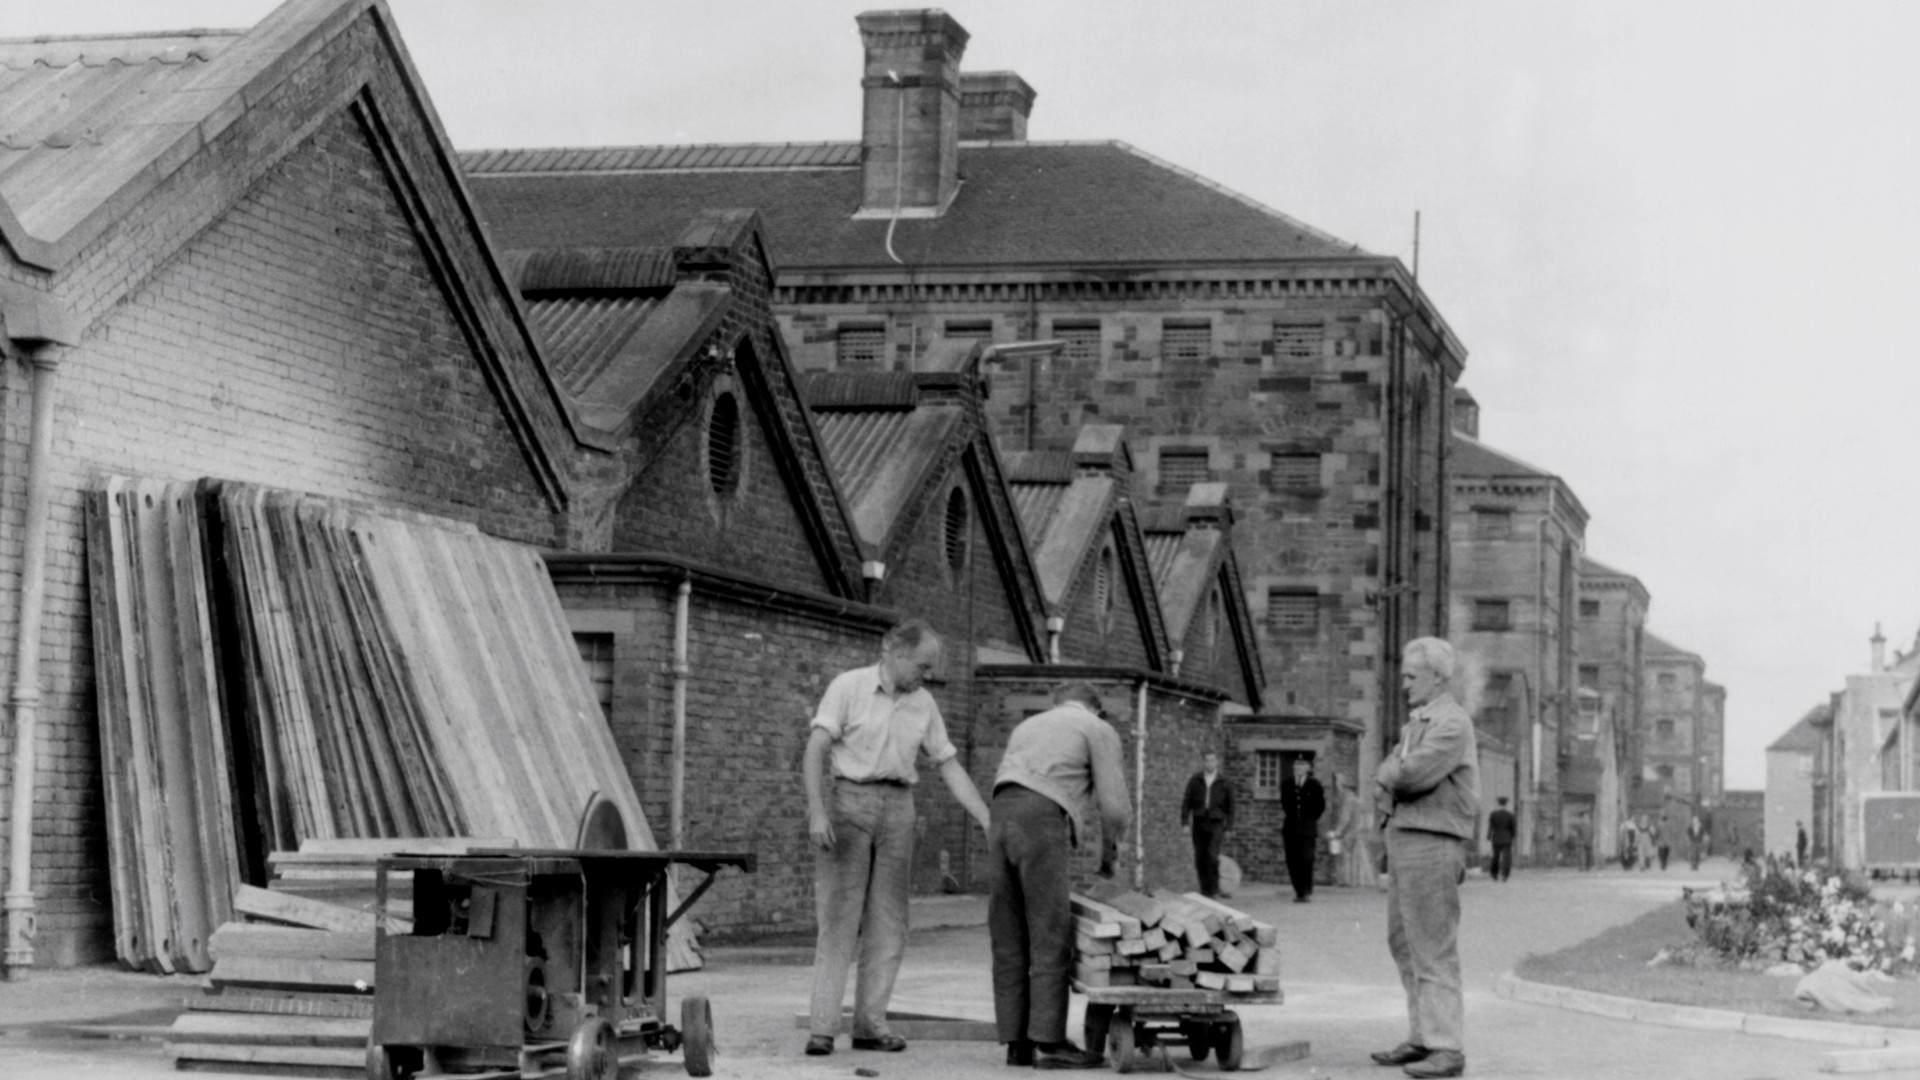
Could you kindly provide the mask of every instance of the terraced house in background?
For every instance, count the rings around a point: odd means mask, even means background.
[[[1055,355],[992,354],[986,409],[1007,451],[1067,451],[1086,422],[1123,424],[1136,463],[1135,493],[1180,502],[1197,482],[1224,482],[1238,511],[1233,537],[1266,671],[1265,711],[1303,722],[1365,726],[1364,769],[1396,731],[1402,711],[1394,684],[1402,642],[1447,629],[1448,411],[1466,353],[1400,260],[1369,253],[1121,142],[1031,142],[1026,133],[1035,90],[1012,72],[962,73],[967,31],[943,11],[891,11],[858,16],[865,52],[861,139],[839,143],[473,151],[462,157],[484,217],[512,221],[515,232],[618,247],[705,207],[753,207],[763,216],[776,275],[773,304],[796,367],[827,371],[914,371],[935,344],[960,339],[1000,346],[1045,338],[1065,343]]]

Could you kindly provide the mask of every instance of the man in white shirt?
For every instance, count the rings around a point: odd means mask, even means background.
[[[849,966],[859,952],[851,1046],[856,1049],[902,1051],[906,1041],[890,1032],[886,1017],[891,991],[905,951],[915,820],[913,789],[918,780],[917,759],[924,752],[956,799],[985,830],[989,824],[988,810],[949,741],[943,717],[923,682],[937,669],[942,641],[926,621],[910,618],[883,636],[880,663],[841,674],[830,684],[813,719],[803,761],[810,833],[815,849],[815,888],[818,931],[807,1055],[832,1053]]]

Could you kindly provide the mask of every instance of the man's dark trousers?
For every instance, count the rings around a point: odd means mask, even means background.
[[[1192,838],[1195,856],[1195,863],[1201,893],[1207,897],[1217,897],[1219,893],[1219,866],[1226,829],[1224,820],[1204,814],[1194,816],[1192,823]]]
[[[992,799],[988,862],[991,884],[988,916],[997,1033],[1001,1042],[1065,1043],[1073,944],[1070,884],[1071,823],[1066,811],[1053,801],[1018,784],[1004,783]]]
[[[1493,842],[1492,847],[1492,857],[1489,874],[1494,880],[1505,881],[1510,877],[1512,866],[1512,842]]]
[[[1283,829],[1282,837],[1285,861],[1291,883],[1297,897],[1306,897],[1312,894],[1317,836],[1313,832],[1287,831]]]

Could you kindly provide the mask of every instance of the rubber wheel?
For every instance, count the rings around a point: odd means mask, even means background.
[[[1138,1052],[1131,1010],[1124,1010],[1114,1020],[1110,1029],[1108,1051],[1117,1071],[1121,1073],[1132,1073],[1138,1064]]]
[[[1197,1062],[1206,1060],[1209,1055],[1211,1044],[1211,1025],[1203,1022],[1183,1021],[1180,1026],[1181,1032],[1186,1040],[1191,1059]]]
[[[1230,1019],[1216,1030],[1215,1034],[1219,1065],[1222,1071],[1237,1071],[1242,1063],[1244,1048],[1242,1027],[1238,1016],[1229,1014]]]
[[[576,1029],[568,1044],[566,1059],[566,1080],[617,1080],[618,1068],[614,1030],[611,1024],[603,1018],[593,1017],[582,1022]]]
[[[712,1075],[712,1061],[714,1053],[714,1043],[710,1002],[704,995],[690,995],[681,1000],[681,1037],[686,1072],[692,1077],[707,1077]]]

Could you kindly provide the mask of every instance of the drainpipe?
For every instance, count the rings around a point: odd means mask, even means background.
[[[15,664],[11,701],[16,726],[14,756],[8,886],[4,897],[7,931],[4,959],[5,976],[9,981],[34,964],[33,945],[37,916],[31,878],[31,852],[36,769],[35,748],[40,692],[41,623],[46,588],[45,577],[53,421],[60,348],[47,339],[30,345],[27,356],[32,368],[32,423],[27,468],[27,498]]]
[[[679,851],[684,849],[685,810],[686,707],[689,672],[689,616],[691,589],[691,578],[683,578],[676,591],[675,621],[672,668],[672,713],[670,811],[670,850]]]
[[[1134,815],[1135,850],[1134,888],[1139,891],[1145,890],[1145,845],[1144,841],[1147,725],[1147,682],[1143,679],[1138,683],[1136,698]]]

